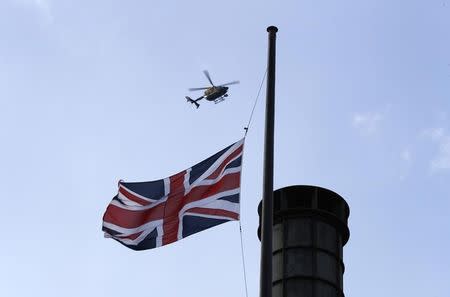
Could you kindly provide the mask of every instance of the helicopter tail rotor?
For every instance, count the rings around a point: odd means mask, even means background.
[[[188,102],[195,105],[197,109],[199,108],[200,104],[196,102],[198,100],[194,100],[188,96],[185,96],[186,100],[187,98],[187,102]]]

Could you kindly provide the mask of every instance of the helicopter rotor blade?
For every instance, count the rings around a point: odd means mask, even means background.
[[[209,88],[211,87],[201,87],[199,88],[190,88],[187,90],[191,91],[204,90]]]
[[[238,81],[234,81],[227,83],[219,85],[221,86],[225,86],[230,85],[237,84],[241,83]]]
[[[212,81],[208,71],[206,70],[203,71],[203,72],[211,84],[213,87],[214,85],[214,83]]]

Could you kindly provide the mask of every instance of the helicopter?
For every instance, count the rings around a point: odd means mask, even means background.
[[[228,95],[227,93],[228,89],[227,85],[238,84],[240,81],[234,81],[216,86],[214,84],[212,81],[208,71],[204,69],[203,73],[209,81],[212,87],[190,88],[189,91],[205,90],[203,95],[195,100],[186,95],[187,102],[194,104],[198,109],[200,105],[198,101],[205,99],[209,101],[214,101],[216,104],[224,100]]]

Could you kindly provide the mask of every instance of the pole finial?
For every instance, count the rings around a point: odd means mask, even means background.
[[[267,27],[267,32],[275,32],[275,34],[278,30],[279,29],[275,26],[271,26]]]

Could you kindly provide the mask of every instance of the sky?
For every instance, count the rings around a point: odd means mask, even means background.
[[[164,247],[136,253],[103,236],[101,231],[102,215],[117,190],[117,180],[143,181],[163,178],[188,168],[242,137],[267,64],[267,25],[277,25],[277,58],[274,189],[298,184],[323,186],[338,193],[350,204],[350,240],[344,248],[344,291],[347,296],[450,296],[450,92],[450,2],[444,0],[292,1],[136,1],[0,0],[0,178],[2,190],[0,213],[0,296],[177,296],[245,296],[238,222],[229,222]],[[265,91],[264,86],[246,139],[242,177],[241,214],[249,296],[258,296],[260,244],[256,235],[258,223],[257,206],[261,198]],[[228,99],[218,105],[203,101],[198,111],[186,102],[187,88],[207,86],[202,70],[208,69],[217,84],[239,79],[241,83],[230,87]]]

